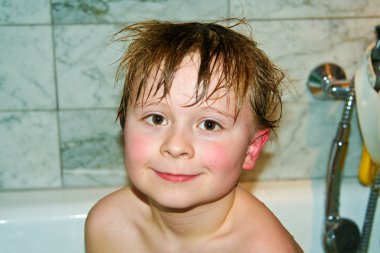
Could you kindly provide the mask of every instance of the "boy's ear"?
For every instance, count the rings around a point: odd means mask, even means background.
[[[252,170],[255,166],[263,147],[269,138],[270,134],[269,129],[259,130],[251,139],[248,147],[244,163],[242,168],[245,170]]]

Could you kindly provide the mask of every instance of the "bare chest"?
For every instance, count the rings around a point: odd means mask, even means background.
[[[216,253],[214,252],[222,253],[226,253],[253,252],[244,247],[244,243],[242,244],[230,238],[223,238],[211,240],[196,240],[180,241],[172,239],[168,239],[160,236],[146,236],[148,235],[143,236],[139,235],[141,236],[135,238],[124,245],[126,247],[120,246],[125,249],[122,252],[142,253],[140,252],[153,253]]]

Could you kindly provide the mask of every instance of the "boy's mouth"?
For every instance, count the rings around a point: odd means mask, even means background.
[[[156,171],[155,171],[158,176],[163,179],[170,182],[177,183],[181,183],[189,181],[196,178],[199,174],[194,175],[176,174],[167,173]]]

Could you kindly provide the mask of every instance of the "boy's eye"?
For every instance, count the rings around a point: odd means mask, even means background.
[[[216,122],[212,120],[204,120],[202,123],[201,121],[200,128],[204,130],[211,131],[220,130],[222,127]]]
[[[166,125],[168,123],[164,116],[157,114],[151,114],[153,115],[148,115],[145,119],[148,124],[155,125]]]

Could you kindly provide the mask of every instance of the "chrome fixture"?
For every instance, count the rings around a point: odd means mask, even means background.
[[[347,152],[351,117],[355,101],[354,91],[352,81],[347,80],[343,69],[334,64],[327,63],[319,66],[312,71],[309,77],[307,85],[310,91],[315,98],[322,100],[340,99],[345,101],[342,116],[334,139],[331,145],[329,158],[327,166],[326,183],[326,191],[327,195],[325,207],[324,245],[327,253],[357,253],[360,242],[360,234],[358,226],[352,220],[340,217],[339,212],[339,203],[340,189],[345,158]]]
[[[348,95],[353,89],[350,81],[346,80],[346,75],[342,68],[335,64],[331,63],[327,63],[319,66],[314,69],[309,76],[307,85],[310,91],[314,97],[320,100],[346,99]]]

